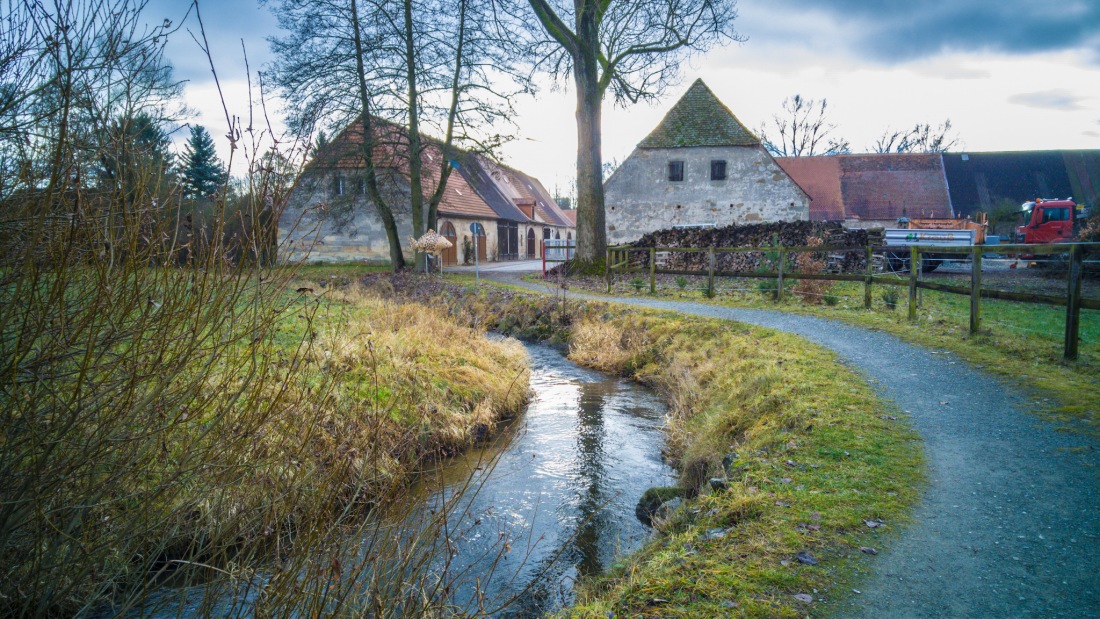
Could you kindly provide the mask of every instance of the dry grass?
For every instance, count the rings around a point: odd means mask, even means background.
[[[621,562],[609,576],[583,586],[577,607],[562,614],[579,617],[711,617],[720,616],[779,617],[829,614],[829,603],[843,598],[860,563],[860,547],[877,544],[863,520],[882,520],[892,528],[902,523],[921,483],[921,459],[915,435],[872,394],[864,382],[837,363],[832,354],[784,335],[731,323],[662,315],[627,313],[579,321],[574,328],[570,357],[606,370],[622,372],[654,386],[672,403],[669,421],[669,454],[678,462],[682,484],[699,497],[659,526],[664,533],[643,551]],[[822,565],[812,567],[799,564],[794,557],[800,551],[812,552]],[[809,593],[818,601],[808,606],[792,598],[795,593]],[[710,479],[722,479],[729,489],[712,490]]]
[[[401,292],[439,302],[467,323],[568,344],[570,359],[591,367],[624,374],[655,387],[670,404],[668,456],[679,465],[681,484],[697,496],[659,526],[662,533],[642,551],[618,562],[606,576],[581,584],[577,605],[560,615],[598,619],[609,617],[792,617],[829,615],[864,569],[860,547],[879,545],[903,524],[921,486],[923,470],[918,439],[898,412],[878,399],[865,382],[838,362],[834,355],[792,336],[730,322],[691,318],[672,313],[641,312],[588,301],[568,303],[569,320],[546,320],[561,309],[558,300],[494,287],[490,289],[387,278]],[[815,567],[794,560],[799,551],[811,552],[820,563]],[[797,594],[811,594],[816,601],[808,606],[793,597]],[[886,523],[872,530],[863,523],[868,520]]]

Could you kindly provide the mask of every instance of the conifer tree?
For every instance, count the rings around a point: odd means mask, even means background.
[[[200,198],[215,194],[226,180],[226,173],[221,162],[217,156],[212,138],[203,126],[195,125],[190,128],[191,134],[185,147],[182,165],[182,176],[185,196],[193,198]]]

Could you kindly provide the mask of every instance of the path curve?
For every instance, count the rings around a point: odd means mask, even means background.
[[[1100,617],[1100,447],[1093,438],[1056,431],[1052,425],[1028,414],[1028,400],[1010,385],[963,362],[954,355],[911,345],[889,334],[862,329],[831,320],[774,311],[728,308],[696,303],[578,294],[571,291],[569,296],[742,322],[796,334],[832,350],[871,381],[878,394],[909,413],[912,425],[924,439],[929,485],[915,510],[913,523],[877,557],[870,558],[873,572],[849,607],[838,612],[847,617]],[[545,293],[548,287],[523,281],[515,274],[501,274],[493,279]]]

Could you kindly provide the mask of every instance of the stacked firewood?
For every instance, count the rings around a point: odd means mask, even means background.
[[[847,230],[837,222],[798,221],[729,226],[721,228],[700,228],[666,229],[647,234],[632,244],[636,248],[711,248],[759,247],[764,248],[822,246],[830,248],[865,248],[869,241],[867,230]],[[777,251],[764,249],[752,252],[717,252],[716,257],[716,271],[727,272],[775,271],[777,267]],[[859,251],[824,251],[813,258],[830,265],[831,269],[846,272],[858,272],[866,269],[866,253]],[[689,271],[707,271],[709,258],[706,252],[670,252],[659,261],[661,268]],[[648,253],[631,251],[631,266],[648,267]]]

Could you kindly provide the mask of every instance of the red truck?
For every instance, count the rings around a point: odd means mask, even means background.
[[[1016,228],[1015,243],[1024,244],[1046,244],[1072,242],[1075,237],[1075,231],[1083,216],[1074,202],[1069,198],[1062,200],[1040,199],[1024,203],[1020,216],[1021,225]]]

